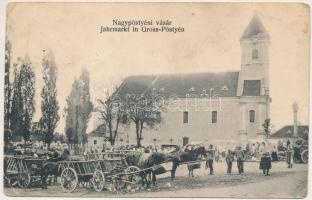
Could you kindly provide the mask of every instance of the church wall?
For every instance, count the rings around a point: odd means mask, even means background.
[[[245,124],[245,132],[247,132],[247,138],[256,138],[259,129],[260,119],[264,119],[264,111],[259,111],[258,104],[259,98],[254,98],[245,102],[244,117],[240,105],[242,104],[240,99],[232,96],[231,98],[213,99],[210,104],[209,98],[206,102],[199,99],[187,100],[180,100],[179,106],[176,105],[162,113],[162,122],[153,129],[148,128],[143,130],[143,138],[142,145],[147,145],[154,144],[158,145],[163,144],[175,144],[182,145],[183,137],[189,137],[189,142],[199,142],[208,143],[212,140],[239,140],[242,128],[242,124]],[[133,123],[127,127],[123,126],[119,129],[122,132],[117,140],[123,137],[123,144],[126,144],[128,134],[130,144],[136,144],[135,127]],[[249,110],[255,110],[256,114],[255,121],[254,123],[249,123]],[[183,112],[188,110],[188,123],[183,123]],[[217,123],[212,123],[212,111],[217,111]]]

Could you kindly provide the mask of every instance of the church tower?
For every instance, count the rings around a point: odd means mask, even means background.
[[[264,120],[269,118],[270,108],[269,83],[269,53],[270,37],[268,33],[257,15],[254,15],[240,38],[241,52],[241,69],[239,73],[237,91],[237,95],[240,99],[239,103],[241,115],[241,127],[239,133],[240,136],[247,136],[247,138],[253,138],[264,133],[263,126]]]
[[[241,49],[241,70],[239,76],[239,81],[238,85],[237,96],[250,96],[269,95],[269,51],[270,37],[262,23],[257,15],[254,15],[252,19],[248,25],[240,39]]]

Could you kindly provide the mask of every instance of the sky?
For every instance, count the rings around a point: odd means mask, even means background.
[[[16,62],[18,57],[23,58],[27,55],[32,62],[36,76],[36,110],[34,121],[40,119],[40,92],[43,86],[41,61],[44,51],[48,49],[53,51],[58,69],[57,86],[60,109],[60,119],[56,131],[64,132],[65,121],[64,110],[66,99],[70,92],[73,81],[80,75],[82,66],[90,72],[90,89],[93,102],[102,97],[104,88],[110,88],[119,84],[123,78],[132,75],[205,72],[239,71],[241,51],[239,39],[254,14],[258,15],[271,37],[270,52],[270,93],[272,98],[271,109],[271,120],[275,130],[287,124],[293,124],[292,106],[294,101],[298,102],[299,108],[299,114],[298,119],[301,124],[308,124],[309,118],[309,26],[309,8],[306,4],[293,3],[163,3],[10,3],[7,8],[7,36],[12,45],[12,64]],[[119,20],[171,20],[174,27],[183,27],[185,31],[180,33],[144,33],[140,32],[120,33],[100,33],[100,26],[111,26],[114,19]],[[96,127],[100,122],[94,114],[89,123],[88,132]]]

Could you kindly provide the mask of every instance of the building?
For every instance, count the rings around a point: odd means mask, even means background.
[[[108,140],[106,136],[106,126],[107,125],[103,124],[99,126],[94,130],[87,135],[88,136],[87,143],[87,148],[89,152],[99,152],[99,153],[104,149],[107,144],[107,140]]]
[[[250,22],[240,38],[241,52],[241,70],[235,72],[213,73],[173,74],[163,75],[131,76],[126,78],[119,88],[117,95],[126,98],[130,95],[140,96],[149,93],[156,99],[164,99],[166,108],[156,115],[162,120],[154,129],[145,129],[143,137],[142,144],[179,144],[191,142],[208,142],[214,140],[233,140],[263,137],[263,129],[262,125],[265,119],[269,118],[271,99],[269,93],[269,54],[270,36],[257,15],[254,15]],[[130,132],[128,139],[130,143],[135,143],[135,127],[132,125],[121,132]]]
[[[307,125],[299,125],[296,127],[293,125],[287,125],[281,128],[270,136],[270,139],[278,140],[284,143],[286,143],[288,140],[291,141],[294,139],[298,139],[300,138],[304,140],[308,141],[309,131],[309,126]],[[297,129],[297,134],[295,134],[295,129]]]

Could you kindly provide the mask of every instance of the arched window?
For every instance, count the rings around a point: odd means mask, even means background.
[[[257,59],[258,57],[258,50],[257,49],[253,49],[252,52],[252,59]]]
[[[255,111],[254,110],[250,110],[249,113],[249,119],[250,123],[254,123],[255,121]]]

